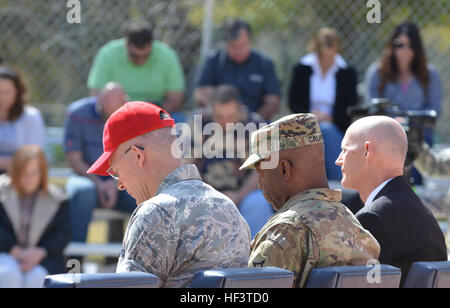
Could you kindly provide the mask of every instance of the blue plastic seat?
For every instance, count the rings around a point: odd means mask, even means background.
[[[148,273],[138,272],[127,272],[123,273],[111,273],[89,274],[66,274],[50,275],[45,278],[44,284],[44,288],[157,288],[160,284],[160,279],[156,276]]]
[[[450,261],[439,261],[435,262],[417,262],[412,264],[407,275],[402,287],[405,288],[450,288]]]
[[[291,271],[273,267],[263,267],[261,268],[237,268],[215,269],[200,271],[195,274],[190,286],[193,288],[291,288],[295,277]]]
[[[361,266],[341,266],[316,268],[311,271],[307,281],[306,288],[399,288],[401,277],[401,270],[397,268],[387,265],[379,265],[379,267]],[[375,273],[378,269],[379,273]]]

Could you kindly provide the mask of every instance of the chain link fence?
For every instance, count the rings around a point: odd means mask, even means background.
[[[429,62],[438,70],[443,86],[443,113],[437,128],[437,141],[450,142],[450,110],[448,106],[450,95],[450,0],[430,0],[426,1],[406,0],[389,1],[343,0],[260,0],[256,1],[236,0],[79,0],[81,24],[72,24],[67,22],[68,0],[0,0],[0,56],[4,62],[16,65],[24,75],[28,88],[30,101],[43,111],[48,126],[61,126],[67,106],[71,102],[88,95],[86,81],[94,57],[99,48],[108,41],[121,37],[128,22],[144,19],[154,27],[154,36],[173,47],[178,53],[186,75],[187,89],[186,110],[193,108],[192,91],[195,85],[195,76],[201,62],[202,50],[220,47],[221,38],[221,25],[229,17],[241,17],[252,25],[254,32],[253,45],[271,56],[275,61],[277,72],[285,93],[289,84],[292,68],[307,51],[307,43],[321,26],[332,26],[341,34],[343,58],[357,70],[359,81],[363,82],[365,72],[369,65],[378,59],[388,38],[396,25],[406,20],[414,21],[420,28]],[[368,23],[367,15],[377,1],[380,5],[380,23]],[[288,113],[284,96],[281,113]]]

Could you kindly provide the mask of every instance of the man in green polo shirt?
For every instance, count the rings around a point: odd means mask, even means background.
[[[183,70],[177,55],[175,51],[164,43],[153,39],[152,31],[148,23],[138,22],[130,25],[127,31],[126,37],[111,41],[101,47],[96,56],[90,71],[87,84],[94,95],[108,82],[113,81],[120,83],[131,100],[149,101],[160,106],[172,114],[178,112],[183,103],[185,84]]]

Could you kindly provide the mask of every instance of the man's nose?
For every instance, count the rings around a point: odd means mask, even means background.
[[[342,161],[341,154],[340,154],[335,162],[336,165],[338,166],[342,166]]]

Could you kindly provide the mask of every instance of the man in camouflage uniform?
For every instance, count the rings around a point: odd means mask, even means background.
[[[247,264],[249,254],[250,238],[249,228],[231,200],[202,181],[197,168],[193,165],[182,165],[181,154],[173,144],[176,139],[171,133],[174,122],[164,110],[152,104],[143,102],[129,102],[113,114],[106,123],[103,137],[104,153],[88,171],[101,175],[109,174],[118,180],[118,189],[125,190],[136,199],[138,207],[132,215],[125,236],[116,272],[133,271],[149,272],[156,275],[162,280],[161,287],[187,287],[196,271],[211,268],[240,267]]]
[[[251,137],[252,153],[241,168],[256,168],[259,176],[259,185],[263,190],[265,197],[273,206],[277,213],[258,233],[252,243],[248,267],[275,266],[293,271],[295,275],[294,287],[304,287],[311,269],[318,267],[348,265],[366,265],[369,260],[379,258],[380,247],[371,234],[362,227],[350,211],[341,202],[341,190],[329,190],[325,172],[323,146],[323,140],[316,116],[312,114],[295,114],[283,118],[253,133]],[[274,156],[279,157],[272,167],[266,168]]]
[[[423,143],[422,150],[417,158],[414,162],[414,166],[423,174],[433,177],[450,177],[450,149],[446,148],[438,152],[433,151],[428,145],[429,144]]]

